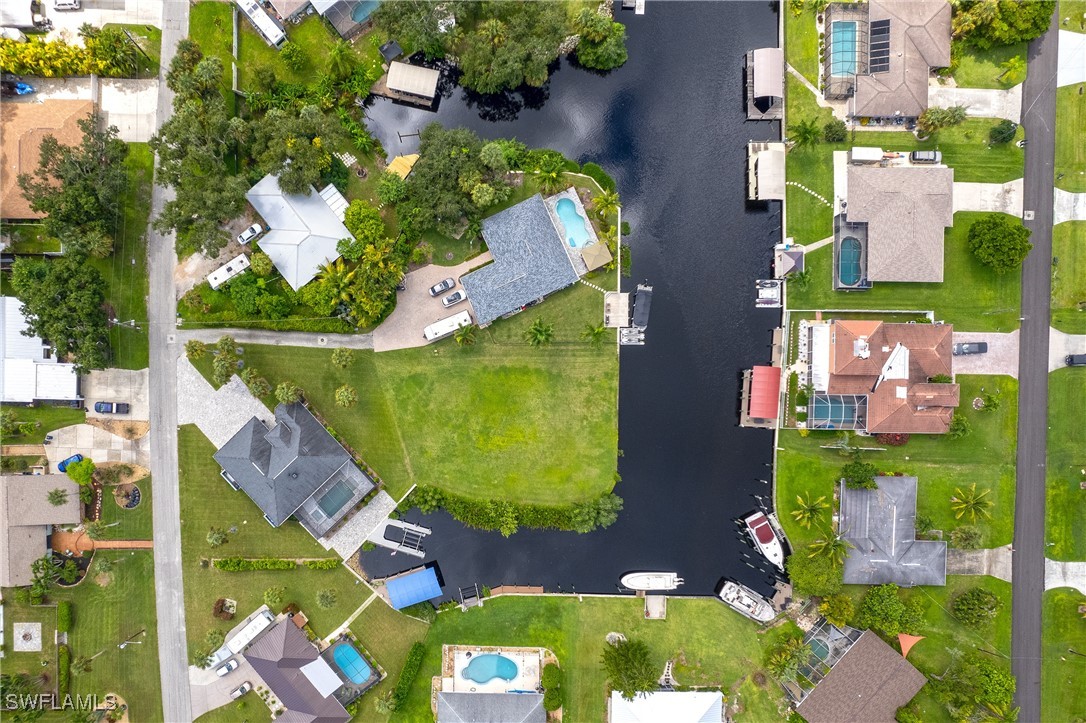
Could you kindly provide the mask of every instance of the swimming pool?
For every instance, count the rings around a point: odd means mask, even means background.
[[[570,198],[560,198],[556,204],[556,212],[565,231],[566,239],[572,248],[583,247],[590,238],[587,229],[587,222],[578,211],[575,203]]]
[[[328,517],[332,517],[350,500],[353,495],[353,489],[341,480],[336,482],[331,489],[320,498],[318,505],[323,513]]]
[[[372,670],[369,665],[357,650],[350,643],[340,642],[333,651],[333,657],[336,664],[352,683],[359,685],[367,681],[372,675]]]
[[[847,237],[841,241],[838,262],[838,276],[841,286],[857,286],[861,279],[861,258],[862,246],[859,240],[853,237]]]
[[[857,403],[850,398],[846,398],[836,395],[816,395],[811,402],[809,409],[809,421],[811,425],[817,428],[833,429],[837,428],[850,429],[855,428],[856,423]]]
[[[462,672],[462,676],[479,684],[485,684],[495,678],[500,678],[508,683],[517,677],[519,671],[516,663],[507,657],[497,654],[481,654],[472,658]]]
[[[850,77],[856,74],[857,66],[857,23],[853,21],[834,21],[831,26],[828,52],[829,56],[829,72],[832,77]]]
[[[361,23],[368,19],[370,15],[374,12],[379,5],[378,0],[363,0],[354,7],[351,14],[352,18],[355,22]]]

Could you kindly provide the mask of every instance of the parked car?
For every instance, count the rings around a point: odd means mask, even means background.
[[[58,11],[63,10],[81,10],[81,0],[53,0],[53,9]]]
[[[130,405],[127,403],[98,401],[94,405],[94,409],[96,413],[111,414],[128,414],[130,411]]]
[[[966,355],[987,353],[988,347],[987,342],[971,342],[969,343],[957,343],[953,345],[952,355]]]
[[[259,236],[264,232],[263,226],[259,224],[253,224],[237,236],[238,243],[245,245]]]
[[[1075,355],[1066,355],[1065,362],[1067,366],[1086,366],[1086,354],[1077,354]]]
[[[252,690],[252,686],[250,682],[246,681],[240,686],[231,691],[230,695],[231,699],[237,699],[244,695]]]
[[[938,164],[942,162],[942,155],[940,151],[914,151],[910,153],[910,161],[914,164]]]
[[[58,463],[57,468],[58,472],[64,473],[69,465],[75,463],[80,462],[85,458],[80,454],[76,454]]]
[[[237,660],[232,658],[215,670],[217,676],[222,677],[235,670],[240,666]]]
[[[429,288],[429,293],[433,298],[444,292],[452,289],[456,284],[455,280],[451,278],[446,278],[446,279]]]
[[[466,300],[466,293],[462,290],[458,290],[446,296],[442,300],[443,306],[447,308]]]

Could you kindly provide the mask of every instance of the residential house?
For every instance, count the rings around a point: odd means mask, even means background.
[[[547,713],[543,706],[543,695],[538,693],[489,693],[449,692],[439,691],[436,697],[437,723],[461,723],[468,721],[475,723],[544,723],[547,719]]]
[[[314,537],[319,539],[335,527],[376,485],[355,463],[351,456],[328,432],[302,403],[280,404],[275,408],[275,424],[270,429],[255,416],[213,456],[222,468],[221,475],[232,488],[243,490],[261,510],[269,524],[277,528],[293,516]]]
[[[843,578],[845,584],[873,585],[891,583],[906,587],[918,585],[946,585],[946,542],[916,539],[915,528],[917,497],[917,478],[912,476],[892,477],[879,476],[875,478],[876,489],[850,489],[842,482],[840,492],[840,533],[851,545],[844,565]]]
[[[81,505],[78,486],[63,474],[45,475],[0,475],[0,565],[0,587],[26,586],[32,583],[31,564],[49,552],[49,539],[54,526],[77,525],[81,522]],[[57,488],[66,492],[65,502],[55,507],[48,499],[49,493]]]
[[[922,323],[891,323],[874,320],[835,319],[830,321],[801,321],[800,326],[800,355],[807,363],[806,383],[811,385],[813,393],[809,395],[806,427],[814,429],[854,430],[864,433],[942,434],[947,432],[959,400],[960,390],[957,384],[931,381],[951,377],[953,325]]]
[[[39,402],[80,402],[83,398],[81,394],[80,379],[74,364],[59,362],[51,345],[39,337],[25,334],[28,328],[23,305],[16,297],[0,297],[0,387],[0,401],[7,403],[24,404]]]
[[[631,700],[627,700],[617,691],[611,691],[608,723],[654,723],[665,720],[669,723],[718,723],[725,720],[723,694],[719,691],[663,691],[639,693]]]
[[[0,106],[0,218],[11,220],[34,220],[42,218],[45,214],[32,210],[17,181],[19,174],[33,174],[39,166],[41,142],[48,136],[53,136],[61,145],[76,146],[82,142],[83,134],[78,122],[93,113],[93,103],[88,100],[46,100],[42,102],[14,102],[5,100]]]

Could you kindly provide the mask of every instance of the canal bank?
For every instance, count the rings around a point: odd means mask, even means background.
[[[736,520],[759,506],[771,505],[773,431],[737,427],[741,370],[769,361],[771,330],[779,325],[779,311],[754,308],[754,280],[769,276],[773,245],[780,240],[780,205],[752,206],[746,203],[746,142],[779,138],[778,123],[745,121],[742,57],[749,49],[777,44],[778,16],[769,3],[661,3],[650,5],[645,16],[617,13],[628,29],[629,63],[610,74],[591,73],[561,59],[546,88],[485,98],[447,86],[435,114],[377,99],[367,110],[370,127],[391,156],[415,151],[415,132],[434,120],[447,127],[467,126],[485,138],[515,137],[532,147],[551,147],[581,162],[597,162],[615,178],[623,200],[623,218],[632,225],[633,275],[623,283],[627,291],[644,278],[656,287],[647,346],[621,350],[619,436],[621,481],[614,489],[626,502],[617,524],[589,535],[524,529],[510,537],[465,528],[444,512],[427,515],[411,510],[405,518],[430,529],[425,560],[381,550],[360,553],[362,566],[374,578],[436,560],[450,597],[462,586],[539,585],[552,592],[615,593],[620,576],[633,570],[675,570],[687,581],[676,594],[711,595],[726,576],[769,595],[775,575],[747,542]]]

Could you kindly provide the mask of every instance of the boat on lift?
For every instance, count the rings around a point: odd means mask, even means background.
[[[770,621],[776,616],[769,602],[749,588],[737,582],[730,581],[725,582],[719,594],[720,599],[739,613],[758,622],[765,623]]]
[[[743,519],[743,524],[759,552],[776,567],[783,571],[784,567],[784,558],[782,545],[768,517],[762,511],[756,511]]]
[[[622,586],[633,590],[642,591],[673,590],[685,582],[676,572],[647,572],[633,572],[625,575],[619,580]]]

